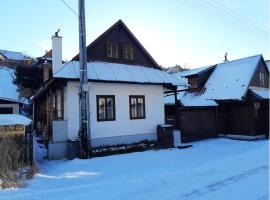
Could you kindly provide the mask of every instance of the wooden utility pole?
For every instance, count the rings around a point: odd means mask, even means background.
[[[83,0],[78,0],[79,12],[79,51],[80,73],[80,78],[79,95],[80,117],[79,121],[80,125],[79,134],[79,146],[80,150],[79,154],[80,158],[89,158],[91,155],[91,141],[90,128],[89,95],[89,89],[87,71],[87,62],[86,43],[86,39],[85,16],[85,1]]]

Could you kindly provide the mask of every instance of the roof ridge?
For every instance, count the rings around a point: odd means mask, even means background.
[[[227,64],[225,63],[230,63],[243,60],[246,59],[248,59],[254,57],[262,56],[262,54],[259,54],[255,55],[242,58],[237,59],[224,62],[218,63],[215,65]]]

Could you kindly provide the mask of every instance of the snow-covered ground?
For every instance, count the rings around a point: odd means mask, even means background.
[[[186,149],[179,149],[150,151],[82,160],[76,159],[71,161],[67,160],[55,161],[44,161],[40,163],[40,173],[35,176],[35,178],[28,182],[28,186],[23,189],[0,190],[0,199],[173,199],[186,200],[186,199],[215,200],[237,200],[241,199],[250,200],[268,200],[269,196],[269,140],[252,141],[252,142],[223,139],[213,139],[194,143],[193,147]]]

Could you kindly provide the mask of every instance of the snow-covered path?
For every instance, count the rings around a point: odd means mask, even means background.
[[[174,199],[184,200],[189,199],[211,200],[234,199],[257,200],[268,200],[269,196],[269,141],[265,140],[251,142],[222,139],[213,139],[194,143],[194,147],[187,149],[179,149],[151,151],[135,153],[83,160],[76,159],[71,161],[45,161],[40,164],[41,172],[32,180],[28,182],[28,186],[23,189],[0,190],[0,199],[73,199],[85,197],[88,199]]]

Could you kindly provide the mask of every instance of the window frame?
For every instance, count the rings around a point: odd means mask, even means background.
[[[119,59],[119,44],[118,44],[114,42],[107,42],[106,45],[106,50],[107,58],[112,59]],[[114,44],[116,48],[116,54],[117,54],[115,58],[113,55],[113,48]],[[108,46],[111,45],[112,47],[111,51],[110,49],[111,53],[111,57],[108,53],[109,49]]]
[[[134,60],[134,50],[132,45],[128,44],[122,44],[122,58],[125,60],[130,61]],[[128,55],[129,53],[130,57],[129,59],[127,55]],[[126,50],[123,49],[127,48],[126,49]],[[131,51],[128,51],[129,50]]]
[[[145,95],[129,95],[129,108],[130,118],[131,120],[142,119],[146,119],[145,104]],[[136,104],[138,104],[138,99],[141,98],[143,99],[143,115],[142,117],[138,117],[138,105],[136,109],[137,113],[137,117],[132,117],[131,101],[132,98],[135,98],[136,100]]]
[[[96,95],[96,116],[97,114],[96,118],[98,122],[107,121],[115,121],[116,119],[116,114],[115,110],[116,110],[115,106],[116,108],[115,95]],[[100,98],[104,98],[105,100],[105,119],[100,119],[99,116],[99,100]],[[112,119],[108,119],[107,112],[107,101],[106,99],[108,98],[112,98],[113,100],[113,117]]]
[[[265,84],[265,77],[263,72],[259,72],[260,80],[261,87],[262,86],[266,85]]]
[[[190,89],[194,89],[198,88],[198,78],[196,77],[190,77],[189,79],[188,77],[188,81],[189,87]]]
[[[55,120],[64,120],[64,89],[62,88],[56,88],[55,93]],[[60,98],[57,97],[59,97],[58,94],[60,95]],[[60,102],[60,107],[59,105]],[[59,115],[60,113],[60,117]]]

